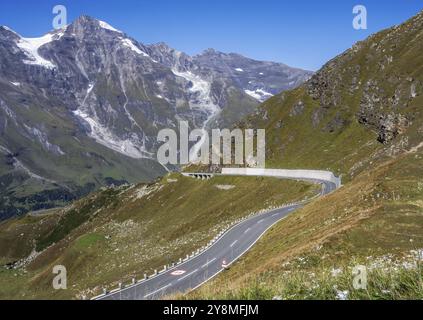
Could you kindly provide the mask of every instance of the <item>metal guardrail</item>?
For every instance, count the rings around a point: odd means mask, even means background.
[[[121,282],[118,287],[108,292],[106,288],[103,289],[103,293],[90,299],[93,300],[97,300],[105,297],[111,294],[118,292],[124,288],[132,287],[156,277],[164,272],[175,268],[196,257],[208,249],[221,239],[221,238],[233,228],[245,221],[251,218],[268,212],[272,210],[276,210],[301,204],[312,201],[314,199],[320,196],[322,194],[317,194],[317,195],[309,199],[302,200],[298,202],[289,203],[279,206],[264,209],[251,213],[247,216],[237,219],[231,223],[226,225],[224,229],[217,234],[208,244],[186,256],[185,258],[180,258],[178,262],[170,264],[172,266],[165,265],[162,270],[155,270],[151,277],[144,273],[144,278],[140,280],[132,279],[132,283],[127,287]],[[272,176],[284,178],[296,179],[319,180],[328,181],[334,183],[337,189],[341,186],[341,179],[334,176],[332,172],[321,171],[326,177],[335,178],[334,181],[325,179],[318,179],[315,174],[311,175],[308,177],[301,177],[293,175],[288,177],[269,172],[266,174],[261,175],[257,174],[257,171],[244,171],[248,169],[239,168],[240,171],[230,168],[226,170],[222,169],[222,175],[235,175],[258,176]],[[203,180],[213,178],[216,174],[206,173],[181,173],[185,176]],[[276,170],[274,169],[258,169],[261,170]],[[282,172],[286,174],[287,169]],[[315,173],[319,171],[314,171]]]

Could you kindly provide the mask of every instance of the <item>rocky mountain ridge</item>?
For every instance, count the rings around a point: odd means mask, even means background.
[[[35,199],[26,201],[28,197],[41,191],[51,190],[56,198],[61,194],[75,195],[109,183],[116,184],[148,180],[163,174],[168,169],[157,163],[155,155],[158,145],[156,138],[158,131],[164,128],[177,128],[180,120],[188,121],[191,128],[228,127],[256,108],[263,97],[248,94],[255,88],[248,86],[235,69],[225,73],[202,56],[191,57],[164,44],[145,45],[102,21],[86,16],[82,16],[63,29],[53,31],[39,38],[25,38],[6,27],[0,27],[0,141],[1,151],[0,178],[2,205],[0,216],[9,216],[26,210],[47,207],[48,198],[40,205]],[[294,87],[310,72],[300,72],[280,64],[274,64],[286,71],[278,75],[282,81],[291,81]],[[260,65],[267,68],[269,63],[254,62],[257,77],[261,76]],[[244,58],[242,66],[247,71],[248,61],[253,65],[253,61]],[[15,202],[26,203],[16,210]],[[271,92],[286,89],[282,85]],[[59,196],[60,202],[68,198]],[[262,80],[263,90],[267,90]]]

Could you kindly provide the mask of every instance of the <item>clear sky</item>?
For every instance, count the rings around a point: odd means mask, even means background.
[[[0,0],[0,25],[6,25],[24,36],[39,36],[52,29],[52,9],[54,5],[61,4],[67,6],[69,23],[80,15],[86,14],[105,21],[136,39],[146,44],[164,41],[173,47],[192,55],[211,47],[224,52],[236,52],[255,59],[276,61],[311,70],[317,70],[327,61],[351,46],[356,41],[364,39],[370,34],[404,21],[423,9],[423,0],[286,0],[117,0]],[[368,30],[355,30],[352,26],[353,15],[352,9],[357,4],[365,5],[368,11]]]

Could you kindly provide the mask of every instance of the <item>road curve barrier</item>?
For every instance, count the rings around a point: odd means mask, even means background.
[[[251,176],[274,177],[290,179],[299,179],[320,180],[327,181],[331,182],[335,184],[337,189],[342,186],[341,179],[340,177],[336,177],[333,173],[329,171],[315,170],[304,170],[272,169],[250,168],[222,168],[222,175],[230,175]]]

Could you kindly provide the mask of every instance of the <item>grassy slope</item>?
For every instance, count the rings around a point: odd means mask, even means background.
[[[153,270],[182,257],[205,244],[227,224],[244,215],[266,208],[301,199],[315,193],[317,187],[300,182],[258,178],[220,177],[207,181],[201,181],[174,174],[156,183],[149,185],[140,185],[128,188],[108,189],[81,200],[66,209],[48,213],[44,215],[11,220],[0,224],[0,254],[3,264],[15,261],[28,256],[35,246],[40,250],[47,247],[42,253],[24,267],[14,270],[0,269],[0,298],[73,298],[81,294],[93,295],[99,293],[101,286],[115,286],[120,280],[129,281],[132,276],[142,277],[145,272],[150,274]],[[69,290],[56,292],[52,288],[52,267],[57,264],[64,264],[67,268],[69,280]],[[218,185],[229,185],[235,188],[228,190],[219,190]]]
[[[293,91],[282,94],[267,101],[258,112],[245,121],[245,126],[267,128],[267,165],[271,167],[314,168],[329,169],[342,175],[345,186],[333,194],[314,202],[277,225],[242,259],[229,271],[191,295],[187,298],[271,298],[280,294],[284,298],[336,298],[339,290],[348,291],[350,298],[422,298],[423,290],[421,261],[414,269],[406,269],[395,260],[412,255],[414,265],[423,258],[415,255],[423,246],[422,230],[423,226],[423,146],[422,142],[423,124],[421,110],[423,103],[423,62],[421,53],[423,49],[423,14],[421,13],[403,25],[376,34],[330,62],[317,74],[322,95],[317,99],[310,94],[309,83]],[[352,291],[351,267],[359,262],[369,267],[380,259],[384,260],[386,268],[376,268],[369,277],[370,287],[368,291]],[[404,116],[409,120],[408,124],[400,128],[398,136],[384,144],[377,141],[381,128],[376,120],[389,114]],[[357,120],[368,95],[374,95],[366,114],[369,122],[365,125]],[[339,278],[330,276],[333,268],[344,268]],[[365,89],[369,81],[377,84],[373,89]],[[300,100],[305,108],[294,108]],[[417,94],[411,96],[413,85]]]
[[[421,143],[423,128],[420,111],[423,104],[422,85],[422,15],[402,26],[376,35],[329,63],[319,74],[318,86],[323,91],[318,98],[312,96],[306,85],[288,93],[274,97],[264,104],[257,114],[247,119],[246,126],[267,129],[267,167],[330,169],[343,175],[346,185],[339,191],[315,202],[277,225],[242,259],[231,270],[188,297],[214,298],[218,297],[267,298],[280,294],[285,298],[335,298],[338,290],[351,290],[350,276],[345,272],[338,278],[327,276],[333,268],[347,268],[358,262],[368,264],[389,254],[403,256],[422,245],[422,148],[413,148]],[[280,201],[300,198],[307,190],[303,186],[290,182],[262,180],[254,178],[224,178],[203,182],[177,177],[178,182],[163,181],[152,189],[162,186],[160,190],[134,202],[129,199],[141,186],[126,191],[120,190],[107,190],[108,207],[98,211],[101,194],[83,200],[59,214],[40,218],[44,221],[23,226],[30,235],[20,254],[6,246],[0,247],[4,263],[27,255],[32,247],[29,239],[34,237],[45,246],[54,239],[65,238],[45,251],[24,269],[0,271],[0,297],[45,297],[66,298],[82,292],[91,293],[86,289],[117,282],[132,274],[139,274],[169,262],[206,243],[221,226],[251,210]],[[421,292],[421,268],[400,272],[391,275],[396,282],[389,282],[390,275],[375,271],[370,294],[349,292],[352,298],[385,297],[390,298],[418,297]],[[395,139],[383,145],[376,140],[381,128],[374,120],[389,114],[401,115],[409,119],[407,126],[403,126]],[[51,292],[51,266],[59,263],[68,266],[71,290],[63,292]],[[17,239],[19,219],[1,225],[3,238]],[[365,125],[357,122],[362,102],[369,95],[374,96],[366,113],[369,122]],[[84,223],[66,235],[66,214],[76,215]],[[217,191],[215,184],[238,185],[231,191]],[[52,233],[41,231],[42,238],[30,233],[47,224]],[[375,88],[365,89],[369,79],[376,82]],[[414,83],[418,96],[410,97],[411,87]],[[300,100],[305,108],[295,108]],[[384,283],[393,290],[387,290]]]
[[[422,226],[423,216],[423,181],[415,177],[423,177],[423,156],[421,152],[409,154],[375,167],[370,173],[364,173],[337,192],[319,200],[292,215],[271,229],[257,245],[238,263],[231,270],[187,298],[246,298],[270,298],[281,295],[285,298],[335,298],[337,290],[333,286],[338,285],[340,290],[348,290],[353,298],[423,298],[422,268],[407,272],[400,267],[398,272],[390,270],[384,274],[380,268],[375,269],[372,286],[367,293],[351,290],[351,267],[360,264],[370,267],[381,257],[387,256],[391,261],[410,254],[410,251],[423,248]],[[331,270],[339,269],[344,271],[339,280],[331,276]],[[392,285],[405,287],[402,293],[395,290],[389,293],[382,293],[390,290]],[[389,269],[399,265],[386,261],[385,267]],[[423,256],[415,257],[414,262],[422,260]],[[386,281],[392,274],[394,281]],[[403,277],[411,277],[406,282]]]

